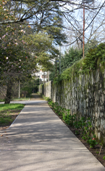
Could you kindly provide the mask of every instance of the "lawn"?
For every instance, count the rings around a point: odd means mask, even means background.
[[[22,104],[0,104],[0,130],[9,126],[14,120],[23,108],[25,106]]]

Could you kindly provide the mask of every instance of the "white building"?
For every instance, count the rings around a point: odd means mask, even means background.
[[[49,72],[43,72],[41,69],[40,71],[35,73],[35,76],[41,80],[43,82],[47,82],[49,79]]]

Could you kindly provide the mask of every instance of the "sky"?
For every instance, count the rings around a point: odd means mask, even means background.
[[[73,17],[74,15],[77,21],[78,19],[79,23],[80,21],[81,29],[83,29],[83,9],[79,10],[81,9],[77,10],[75,11],[77,12],[73,13]],[[99,9],[97,11],[96,9],[94,13],[91,13],[85,10],[85,21],[86,19],[85,24],[85,29],[91,21],[93,17],[94,17],[96,13]],[[99,26],[100,22],[102,18],[100,15],[100,12],[97,16],[97,20],[98,18],[97,22],[95,19],[94,24],[94,25],[97,29]],[[97,3],[97,7],[101,6],[104,1],[105,0],[94,0],[94,3],[95,7]],[[64,46],[64,45],[60,48],[62,49],[61,51],[64,55],[65,51],[67,51],[70,46],[68,45]],[[90,26],[85,32],[85,35],[88,39],[90,32]],[[66,31],[69,41],[69,45],[72,41],[73,43],[73,40],[70,40],[70,33],[69,33]],[[66,21],[64,19],[64,25],[67,25],[65,26],[70,27],[70,24]],[[70,9],[72,8],[68,5],[66,5],[66,8]],[[83,2],[81,1],[75,1],[78,2]],[[73,46],[74,46],[74,44],[70,45]],[[73,22],[72,23],[75,25]],[[86,20],[87,19],[89,20]],[[71,35],[72,37],[72,34]]]

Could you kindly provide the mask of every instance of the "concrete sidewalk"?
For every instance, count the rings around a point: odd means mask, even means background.
[[[0,171],[105,171],[105,168],[101,164],[86,148],[75,136],[66,126],[54,113],[49,107],[45,101],[34,102],[36,103],[28,103],[21,112],[19,116],[17,117],[15,121],[6,132],[0,132],[4,136],[0,136]]]

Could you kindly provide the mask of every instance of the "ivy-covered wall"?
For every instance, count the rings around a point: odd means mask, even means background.
[[[105,142],[105,58],[105,44],[102,44],[98,46],[98,51],[96,47],[96,49],[89,51],[89,52],[85,58],[77,62],[71,67],[64,71],[61,76],[59,76],[51,83],[46,83],[44,86],[46,90],[44,93],[45,96],[51,98],[54,102],[58,102],[60,106],[64,107],[70,110],[72,114],[78,114],[79,117],[83,116],[86,117],[90,117],[93,127],[93,129],[95,133],[97,138],[100,139]],[[48,87],[51,86],[50,88]]]
[[[72,80],[65,80],[61,81],[61,83],[57,85],[56,100],[59,104],[60,105],[68,109],[70,109],[72,114],[76,113],[80,116],[90,117],[92,122],[93,128],[98,139],[105,137],[105,69],[104,72],[101,72],[101,70],[96,70],[95,72],[91,72],[90,74],[79,75],[79,77],[73,77]]]
[[[48,83],[47,81],[44,85],[42,84],[39,85],[39,92],[40,94],[45,96],[51,98],[51,86],[52,88],[51,84],[52,84],[50,80]]]
[[[42,84],[39,85],[39,90],[38,90],[41,95],[45,94],[44,93],[44,85]]]
[[[58,83],[50,82],[44,84],[44,90],[43,95],[50,98],[55,102],[58,102],[60,106],[61,106],[70,110],[72,114],[78,114],[80,118],[80,116],[90,117],[92,122],[93,128],[98,139],[102,139],[105,138],[105,69],[104,72],[101,72],[101,70],[96,70],[95,72],[91,72],[91,74],[83,75],[79,75],[79,77],[73,77],[72,80],[63,80]]]

